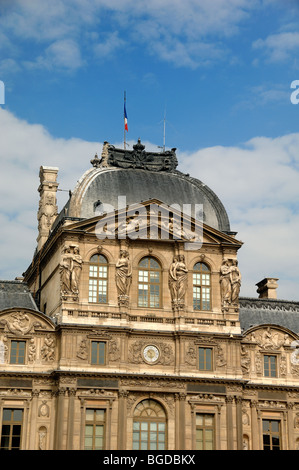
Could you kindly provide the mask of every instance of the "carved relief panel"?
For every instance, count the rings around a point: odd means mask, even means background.
[[[244,375],[247,376],[253,373],[260,375],[285,378],[289,372],[296,375],[297,365],[295,355],[297,354],[296,345],[297,341],[290,335],[284,331],[274,327],[263,327],[250,332],[245,337],[245,342],[241,344],[241,367]],[[272,361],[272,371],[269,373],[265,364],[268,361]]]

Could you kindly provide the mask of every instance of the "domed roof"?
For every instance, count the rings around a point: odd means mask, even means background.
[[[96,156],[91,162],[93,167],[86,172],[78,182],[67,207],[65,215],[87,219],[97,216],[99,206],[108,204],[117,210],[119,204],[118,197],[125,196],[126,205],[137,203],[153,199],[158,200],[168,206],[175,204],[180,206],[183,211],[183,204],[190,204],[192,209],[192,217],[196,216],[193,211],[196,204],[203,204],[203,222],[211,227],[224,232],[230,232],[230,226],[228,217],[224,207],[213,191],[200,181],[176,170],[177,162],[175,150],[158,153],[146,152],[139,139],[132,151],[118,149],[106,142],[104,144],[101,159]]]

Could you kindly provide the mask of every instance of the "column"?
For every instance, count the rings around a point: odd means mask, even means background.
[[[63,450],[63,436],[64,414],[64,409],[65,399],[66,389],[62,388],[57,391],[57,399],[56,420],[56,427],[55,438],[54,449],[57,450]]]
[[[217,418],[216,427],[216,450],[221,450],[221,412],[222,404],[217,404],[217,413],[216,420]]]
[[[125,450],[126,448],[126,444],[127,438],[126,440],[127,432],[127,399],[129,392],[126,390],[119,390],[118,409],[118,450]]]
[[[293,410],[294,404],[292,403],[287,403],[287,420],[288,440],[288,449],[286,450],[295,450],[294,433],[294,419]]]
[[[236,397],[236,411],[237,431],[237,450],[242,450],[243,448],[243,432],[242,413],[242,397]]]
[[[31,412],[30,420],[30,424],[29,431],[30,429],[29,436],[28,449],[31,450],[36,450],[36,436],[37,428],[36,424],[37,412],[38,403],[39,391],[37,390],[32,390]]]
[[[234,450],[233,428],[233,403],[234,399],[233,396],[227,396],[226,399],[227,422],[227,450]]]
[[[73,448],[73,440],[74,420],[74,403],[76,395],[76,390],[77,389],[73,388],[69,390],[69,401],[68,416],[67,437],[67,450],[72,450]]]
[[[257,415],[257,401],[252,401],[250,402],[251,412],[251,429],[252,449],[250,450],[259,450],[259,433]]]
[[[179,445],[180,445],[179,449],[184,450],[186,445],[185,440],[185,419],[186,409],[185,411],[186,397],[187,395],[184,393],[180,393],[179,396]]]

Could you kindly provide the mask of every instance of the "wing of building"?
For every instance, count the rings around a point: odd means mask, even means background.
[[[298,353],[299,303],[277,299],[278,279],[268,277],[257,283],[257,298],[240,298],[241,275],[238,265],[238,252],[242,244],[231,229],[227,212],[218,197],[202,182],[178,171],[175,149],[159,153],[147,152],[139,139],[132,150],[117,149],[105,141],[101,157],[95,156],[72,192],[65,207],[59,212],[57,206],[58,168],[42,166],[40,170],[37,247],[31,264],[23,274],[23,280],[0,281],[0,404],[1,448],[32,450],[72,450],[95,449],[118,450],[214,450],[298,449],[299,445],[299,357]]]

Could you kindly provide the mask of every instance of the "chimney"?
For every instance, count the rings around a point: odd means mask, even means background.
[[[277,290],[278,285],[277,281],[280,279],[274,278],[264,278],[263,280],[256,284],[257,288],[258,286],[257,293],[259,293],[259,298],[261,298],[276,299],[277,297],[276,288]]]
[[[38,222],[38,235],[37,239],[38,245],[38,252],[44,244],[48,238],[50,231],[51,227],[57,216],[57,203],[56,194],[58,186],[57,180],[58,168],[54,167],[41,166],[39,175],[40,177],[40,184],[38,190],[40,194],[39,208],[37,216]]]

